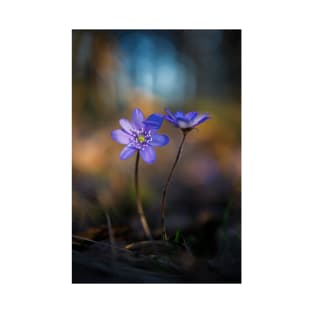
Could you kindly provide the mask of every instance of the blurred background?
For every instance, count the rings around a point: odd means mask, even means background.
[[[107,239],[106,211],[110,214],[117,243],[124,244],[145,238],[136,211],[133,179],[135,156],[122,162],[118,157],[123,147],[112,140],[110,134],[112,130],[120,128],[118,121],[121,117],[130,119],[133,108],[140,108],[146,116],[154,112],[163,113],[166,106],[172,110],[209,112],[214,118],[202,124],[188,135],[183,154],[169,189],[166,212],[168,233],[173,237],[178,229],[183,233],[195,253],[199,255],[216,255],[221,247],[220,241],[230,237],[231,246],[241,246],[241,30],[106,30],[102,31],[72,30],[72,119],[72,140],[73,192],[72,227],[73,233],[94,239]],[[141,192],[146,216],[156,238],[160,236],[160,202],[163,185],[176,155],[181,136],[181,132],[164,121],[160,133],[169,134],[170,142],[166,147],[156,148],[157,160],[152,166],[141,162],[140,167]]]

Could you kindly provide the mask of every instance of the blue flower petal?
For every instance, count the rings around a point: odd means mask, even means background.
[[[153,148],[149,146],[147,146],[144,150],[140,150],[140,155],[143,160],[147,163],[151,163],[155,162],[156,158],[156,154]]]
[[[118,129],[111,132],[111,136],[113,140],[121,144],[128,144],[130,140],[130,136],[122,130]]]
[[[161,127],[163,120],[163,116],[160,114],[151,114],[143,123],[150,129],[159,129]]]
[[[164,118],[171,123],[178,127],[178,123],[177,123],[176,119],[173,119],[169,116],[165,116]]]
[[[127,146],[121,151],[120,156],[120,158],[121,160],[125,160],[132,156],[137,150],[133,148],[131,148]]]
[[[190,121],[192,121],[195,117],[196,119],[196,117],[198,113],[196,112],[188,112],[185,116],[185,118],[189,120]]]
[[[185,116],[183,112],[179,111],[175,113],[175,116],[176,118],[185,119]]]
[[[125,131],[130,134],[132,133],[132,128],[133,130],[132,124],[126,119],[120,119],[119,121],[120,125],[124,131]]]
[[[150,145],[155,146],[163,146],[167,144],[168,144],[169,140],[169,137],[165,135],[155,134],[153,134],[152,137],[152,142],[151,140]]]
[[[175,116],[167,107],[165,110],[169,117],[170,117],[174,120],[175,120]]]
[[[211,118],[206,112],[205,114],[201,114],[196,117],[192,122],[191,127],[194,127],[202,123],[206,120],[210,118]]]
[[[137,108],[137,109],[134,110],[132,114],[133,122],[134,127],[138,129],[140,129],[144,127],[143,120],[144,122],[144,116],[141,110]]]
[[[183,129],[192,127],[192,122],[189,121],[185,119],[178,119],[178,123],[177,121],[178,127],[179,127]]]
[[[168,121],[173,123],[176,122],[176,119],[171,117],[172,116],[166,115],[165,114],[164,119],[168,120]]]

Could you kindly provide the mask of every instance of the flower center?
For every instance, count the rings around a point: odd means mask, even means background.
[[[137,138],[139,142],[140,143],[144,143],[145,141],[145,136],[143,135],[138,135]]]
[[[149,144],[152,140],[151,132],[149,129],[149,131],[142,129],[133,129],[132,132],[128,146],[139,150],[144,150]]]

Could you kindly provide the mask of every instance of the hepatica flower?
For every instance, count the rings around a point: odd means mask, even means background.
[[[208,114],[209,113],[199,114],[196,112],[189,112],[185,114],[184,113],[179,111],[173,114],[169,109],[166,109],[166,113],[168,114],[163,117],[178,128],[182,129],[183,131],[187,131],[192,129],[198,125],[211,118]]]
[[[166,232],[165,215],[166,197],[168,188],[175,169],[182,154],[184,144],[187,134],[198,125],[211,118],[208,113],[200,114],[196,112],[189,112],[185,114],[179,111],[173,114],[169,109],[165,109],[167,114],[163,117],[176,127],[182,130],[183,136],[180,144],[178,150],[176,157],[172,166],[164,187],[162,195],[161,206],[161,215],[162,237],[163,241],[168,239]]]
[[[126,119],[120,119],[119,122],[122,129],[115,130],[111,132],[112,139],[121,144],[126,145],[120,154],[120,159],[124,160],[129,158],[136,152],[135,169],[134,175],[135,181],[135,186],[137,209],[142,226],[146,237],[152,240],[152,235],[144,213],[140,195],[139,180],[139,155],[147,163],[153,163],[156,159],[156,155],[154,147],[159,146],[164,146],[169,142],[169,138],[165,135],[157,134],[157,130],[161,127],[163,120],[163,116],[159,114],[152,114],[146,120],[140,109],[135,109],[132,114],[132,120],[131,122]]]
[[[135,109],[132,114],[132,123],[126,119],[120,119],[119,122],[122,129],[112,131],[112,139],[118,143],[126,145],[120,154],[120,159],[123,160],[130,158],[136,151],[139,151],[141,158],[147,163],[153,163],[156,159],[156,155],[154,147],[159,146],[164,146],[169,142],[169,138],[165,135],[157,134],[157,130],[161,127],[164,118],[158,114],[152,114],[146,120],[140,109]]]

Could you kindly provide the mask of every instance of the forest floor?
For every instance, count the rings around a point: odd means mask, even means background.
[[[168,241],[157,240],[149,241],[137,241],[127,244],[110,240],[104,236],[99,235],[92,239],[82,235],[73,235],[72,240],[72,283],[241,283],[241,238],[234,232],[228,229],[227,234],[219,232],[214,232],[214,240],[203,235],[199,229],[196,240],[188,241],[179,233]]]

